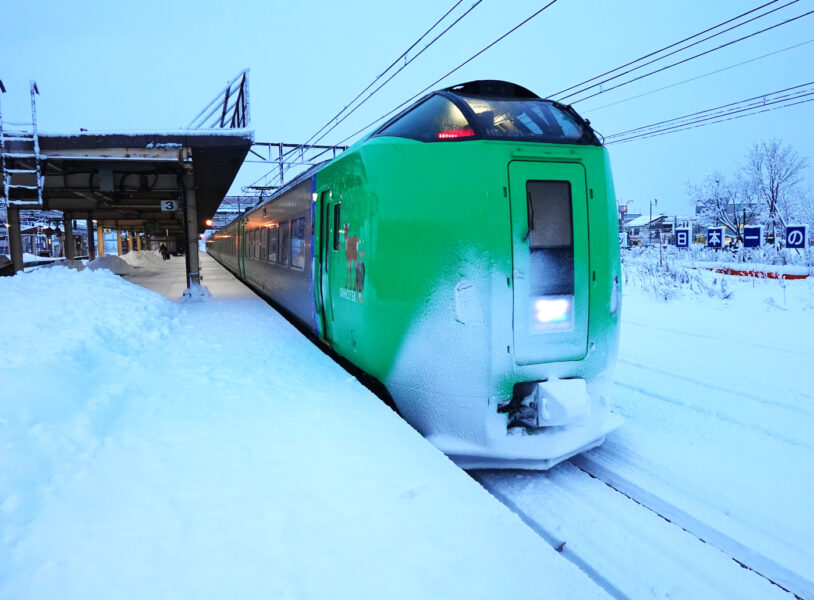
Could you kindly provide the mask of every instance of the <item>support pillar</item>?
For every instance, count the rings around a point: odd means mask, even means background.
[[[142,242],[141,233],[137,231],[136,236],[137,251],[142,251]]]
[[[63,253],[65,258],[69,260],[75,259],[75,244],[72,223],[72,214],[63,212],[63,228],[64,232],[63,241]]]
[[[94,241],[93,226],[92,219],[89,213],[86,222],[87,241],[88,253],[88,259],[92,260],[97,257],[95,255],[96,253]]]
[[[117,253],[117,256],[121,257],[123,255],[122,236],[122,232],[116,224]]]
[[[185,252],[188,288],[184,295],[189,295],[193,287],[198,287],[201,281],[199,266],[198,243],[198,224],[197,215],[196,194],[194,180],[194,175],[191,171],[184,175],[183,181],[184,183],[184,210],[186,247]]]
[[[98,257],[100,258],[104,256],[104,234],[102,222],[101,220],[97,220],[97,239]]]
[[[20,220],[20,212],[18,207],[8,206],[7,214],[8,222],[8,231],[11,259],[15,273],[23,270],[23,257],[22,238]]]

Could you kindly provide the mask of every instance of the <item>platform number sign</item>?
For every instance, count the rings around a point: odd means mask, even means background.
[[[689,248],[690,242],[690,228],[675,228],[675,242],[677,248]]]
[[[707,229],[707,247],[712,248],[722,248],[724,240],[724,227],[712,227]]]
[[[174,212],[178,210],[179,206],[179,202],[176,200],[162,200],[161,203],[161,212]]]
[[[786,247],[790,249],[804,249],[805,247],[807,236],[807,225],[791,225],[786,227]]]
[[[743,243],[744,247],[749,248],[760,247],[762,242],[762,226],[743,226]]]

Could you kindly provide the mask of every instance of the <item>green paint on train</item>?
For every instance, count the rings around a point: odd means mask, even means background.
[[[608,391],[618,340],[621,271],[616,229],[616,206],[608,155],[587,122],[569,108],[538,98],[526,89],[504,82],[481,80],[431,93],[332,161],[313,170],[246,217],[247,233],[227,227],[220,236],[238,235],[241,251],[239,275],[315,329],[316,336],[387,387],[404,418],[463,467],[505,466],[543,469],[601,442],[621,421],[608,410]],[[286,279],[281,272],[293,264],[280,264],[282,234],[269,233],[288,226],[290,253],[306,251],[311,263]],[[308,232],[297,238],[287,215],[301,214],[310,201]],[[213,243],[209,251],[228,267],[234,263],[228,254],[229,243]],[[307,286],[307,300],[295,295]]]

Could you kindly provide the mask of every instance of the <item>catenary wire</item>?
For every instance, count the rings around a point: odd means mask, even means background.
[[[564,89],[550,95],[547,97],[556,97],[575,88],[582,86],[595,80],[637,63],[678,45],[707,33],[741,18],[777,2],[781,0],[771,0],[771,1],[715,25],[662,48],[658,49],[631,61]]]
[[[624,139],[608,142],[608,144],[626,143],[640,139],[651,138],[687,130],[706,126],[759,114],[772,111],[808,103],[814,102],[814,98],[810,98],[806,100],[802,100],[784,105],[765,108],[761,110],[752,110],[752,112],[735,116],[723,117],[713,121],[704,122],[697,124],[688,123],[680,128],[667,130],[661,130]]]
[[[448,72],[434,81],[419,92],[406,100],[388,112],[341,140],[337,145],[340,145],[366,130],[380,121],[393,114],[406,105],[418,98],[441,81],[457,71],[527,23],[558,1],[552,0],[492,42]]]
[[[321,127],[304,143],[286,152],[284,156],[289,156],[300,149],[305,148],[311,143],[316,144],[348,116],[368,100],[380,89],[414,60],[424,52],[484,0],[476,0],[473,5],[428,43],[413,57],[406,59],[407,55],[459,6],[464,0],[457,0],[439,19],[418,38],[383,71],[336,114]],[[349,112],[342,116],[349,108],[402,60],[405,62],[382,84]],[[254,181],[253,185],[269,176],[270,171]],[[322,135],[314,141],[321,133]],[[334,126],[330,127],[333,122]],[[328,131],[324,130],[329,127]]]
[[[476,0],[469,9],[468,9],[454,21],[445,29],[434,38],[415,55],[407,61],[397,70],[393,73],[375,89],[360,103],[339,120],[329,129],[322,134],[314,143],[319,143],[329,133],[360,107],[385,85],[390,81],[408,65],[422,54],[426,50],[480,4],[484,0]]]
[[[766,54],[735,64],[713,71],[659,88],[620,100],[607,104],[596,107],[583,109],[584,113],[591,113],[613,106],[649,95],[688,83],[738,67],[800,47],[814,42],[814,37],[812,39]]]
[[[814,89],[802,90],[798,89],[814,85],[814,81],[781,90],[685,115],[610,135],[606,138],[609,144],[619,143],[683,130],[707,124],[711,124],[734,119],[733,115],[746,116],[766,111],[770,107],[779,104],[783,104],[774,108],[781,108],[805,103],[811,100],[800,100],[814,95]],[[768,97],[792,90],[800,91],[775,98]],[[762,102],[748,106],[742,106],[747,103],[758,99],[767,99]]]
[[[665,66],[627,80],[607,88],[602,89],[587,96],[571,101],[572,104],[577,103],[640,80],[650,76],[709,54],[767,32],[805,17],[814,14],[814,10],[812,10],[751,33],[729,41],[704,51]],[[651,61],[640,66],[590,86],[561,98],[561,100],[568,98],[627,74],[640,68],[648,65],[656,61]],[[665,56],[669,56],[676,53],[671,53]]]
[[[662,126],[674,122],[696,117],[718,110],[731,108],[745,103],[763,99],[787,92],[792,92],[799,89],[814,85],[814,81],[812,81],[779,90],[762,94],[745,99],[710,108],[665,120],[608,135],[605,139],[609,139],[638,132],[645,129]]]

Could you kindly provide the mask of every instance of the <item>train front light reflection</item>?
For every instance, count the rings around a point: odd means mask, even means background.
[[[546,296],[531,298],[531,328],[533,332],[556,332],[570,330],[573,326],[573,296]]]

